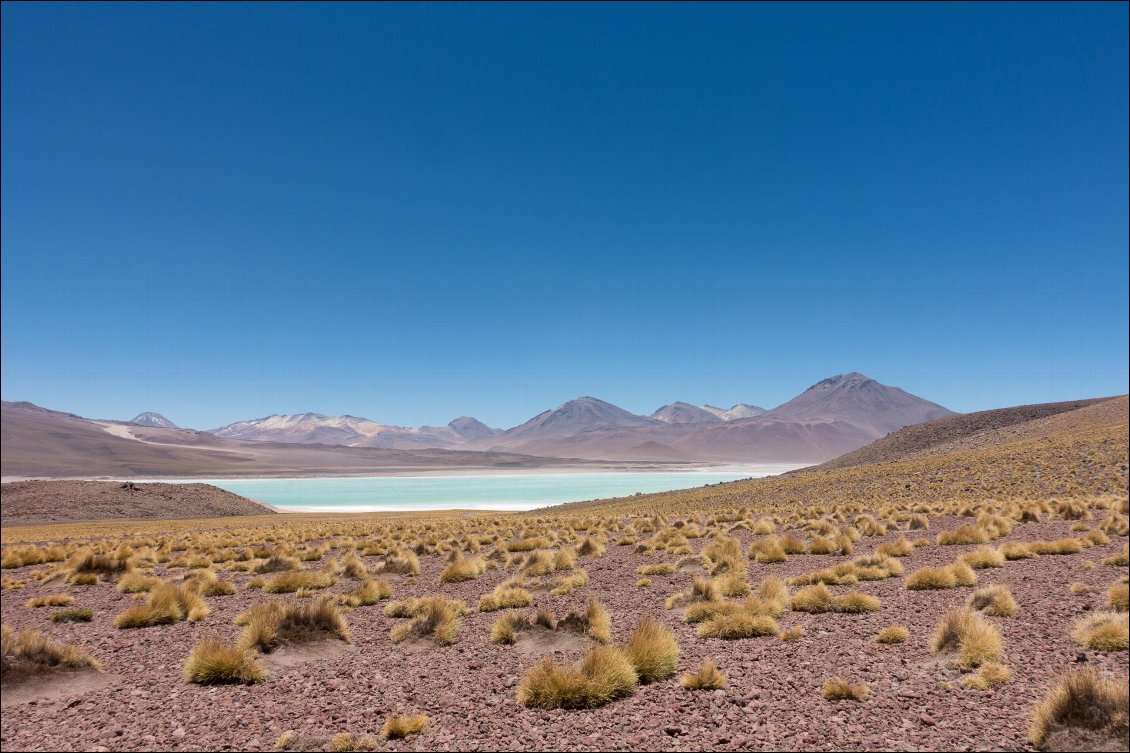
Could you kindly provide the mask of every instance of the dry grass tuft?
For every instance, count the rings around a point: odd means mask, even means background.
[[[266,678],[266,672],[249,649],[231,645],[215,639],[208,638],[203,640],[192,649],[184,668],[185,679],[195,684],[252,684]]]
[[[849,683],[840,676],[826,682],[823,686],[822,691],[825,698],[831,701],[840,701],[844,700],[859,701],[863,700],[869,693],[869,689],[867,685],[862,683],[853,685]]]
[[[795,625],[781,632],[778,636],[782,642],[797,640],[802,637],[805,633],[804,627],[801,625]]]
[[[1007,666],[994,662],[986,662],[974,673],[966,675],[961,680],[962,686],[968,689],[988,690],[1007,683],[1011,678],[1012,672]]]
[[[308,571],[300,570],[282,573],[265,582],[262,590],[266,593],[292,593],[302,590],[318,590],[330,587],[336,581],[332,574],[322,571]]]
[[[645,684],[670,677],[676,672],[680,651],[673,632],[649,616],[644,616],[622,649],[635,669],[641,683]]]
[[[261,602],[236,619],[237,623],[246,625],[239,639],[239,646],[268,653],[284,644],[308,642],[336,638],[347,643],[351,642],[349,628],[337,607],[330,599],[305,602]]]
[[[718,638],[726,640],[733,640],[757,637],[778,635],[779,627],[776,621],[770,615],[758,615],[743,611],[725,614],[720,614],[701,623],[696,631],[697,635],[704,638]]]
[[[708,658],[696,672],[684,674],[680,679],[680,684],[685,688],[693,690],[714,690],[724,688],[727,683],[727,675],[717,669],[714,658]]]
[[[1127,613],[1098,612],[1090,614],[1076,622],[1072,635],[1079,644],[1100,652],[1126,651],[1130,645],[1130,626]]]
[[[972,609],[980,611],[989,616],[1000,616],[1004,617],[1013,616],[1019,611],[1019,607],[1007,586],[1001,585],[993,585],[976,590],[967,600],[967,606]]]
[[[115,625],[121,629],[141,628],[174,623],[185,620],[196,621],[203,619],[209,613],[209,609],[201,597],[192,588],[168,583],[163,583],[151,590],[146,604],[130,608],[115,618]]]
[[[1002,567],[1005,561],[1005,557],[1000,551],[989,546],[982,546],[977,549],[962,555],[959,560],[964,563],[975,569],[981,569]]]
[[[51,621],[57,623],[86,622],[92,621],[93,616],[93,612],[90,608],[80,607],[76,607],[59,610],[51,614]]]
[[[422,732],[428,721],[428,717],[420,712],[415,714],[403,715],[390,717],[383,726],[381,734],[387,739],[401,739]]]
[[[1116,612],[1128,612],[1128,601],[1130,601],[1130,590],[1127,583],[1115,583],[1110,586],[1107,593],[1107,602],[1109,607]]]
[[[1130,694],[1125,680],[1117,681],[1101,676],[1090,667],[1070,672],[1060,678],[1057,684],[1039,705],[1035,708],[1028,738],[1036,746],[1042,748],[1048,741],[1049,736],[1058,731],[1069,728],[1078,728],[1108,733],[1116,740],[1124,744],[1126,739]]]
[[[439,646],[447,646],[453,644],[459,625],[459,617],[467,611],[464,603],[441,596],[432,596],[416,600],[412,618],[408,624],[395,627],[392,631],[392,641],[399,643],[410,637],[419,638],[430,638]]]
[[[897,644],[904,643],[909,637],[909,632],[904,626],[898,625],[892,625],[881,630],[874,638],[874,642],[881,644]]]
[[[976,583],[977,576],[969,565],[961,561],[942,567],[925,567],[911,573],[904,579],[905,587],[909,590],[927,590],[946,589],[972,585]]]
[[[1,626],[0,631],[0,676],[29,675],[58,669],[62,670],[81,669],[100,669],[101,665],[80,648],[74,645],[58,643],[37,630],[29,629],[16,633],[6,626]]]
[[[962,666],[977,667],[987,662],[1000,660],[1003,655],[1003,640],[998,630],[978,613],[965,608],[956,608],[947,613],[937,627],[932,642],[932,650],[935,655],[954,655],[958,664]]]
[[[28,608],[39,608],[49,606],[68,606],[74,602],[74,597],[64,594],[54,594],[32,598],[25,603]]]
[[[565,667],[557,664],[553,656],[547,656],[530,670],[518,688],[518,702],[528,707],[546,709],[573,709],[594,708],[632,694],[638,683],[638,677],[629,659],[620,649],[610,646],[595,646],[577,666]]]
[[[525,589],[516,585],[511,585],[507,582],[499,585],[492,592],[481,597],[478,607],[479,611],[485,612],[526,607],[533,604],[533,596]]]
[[[482,557],[476,556],[467,557],[459,556],[442,571],[439,577],[440,582],[449,583],[456,583],[477,579],[488,567],[487,563]]]

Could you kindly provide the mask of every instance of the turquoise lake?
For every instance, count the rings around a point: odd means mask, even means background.
[[[721,482],[779,473],[797,466],[752,466],[708,471],[574,473],[401,476],[330,478],[259,479],[196,479],[288,511],[352,512],[443,509],[525,510],[566,502],[627,496],[640,492],[645,493],[695,487]]]

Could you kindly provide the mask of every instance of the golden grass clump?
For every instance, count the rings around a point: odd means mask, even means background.
[[[134,629],[169,624],[185,620],[198,621],[206,617],[210,610],[198,593],[190,587],[168,583],[163,583],[150,591],[146,604],[133,607],[115,617],[115,625],[121,629]]]
[[[680,651],[673,632],[650,616],[644,616],[623,647],[623,651],[636,671],[640,682],[645,684],[670,677],[676,672]]]
[[[85,622],[90,622],[93,617],[93,612],[90,608],[82,607],[74,607],[59,610],[51,614],[51,620],[56,623]]]
[[[1039,557],[1039,553],[1027,542],[1006,542],[1000,546],[1000,553],[1009,561],[1013,561],[1025,559],[1031,559]]]
[[[1093,589],[1086,583],[1082,582],[1073,582],[1070,587],[1070,592],[1075,595],[1084,595],[1092,593]]]
[[[409,638],[430,638],[439,646],[447,646],[453,644],[459,625],[459,619],[466,611],[465,604],[439,595],[418,599],[410,623],[394,627],[391,634],[393,641],[399,643]]]
[[[1029,732],[1029,739],[1036,747],[1043,748],[1054,733],[1067,729],[1077,728],[1105,733],[1124,746],[1127,734],[1127,721],[1130,710],[1130,693],[1125,679],[1115,680],[1101,676],[1093,669],[1089,667],[1064,674],[1053,689],[1035,709]]]
[[[482,557],[476,556],[467,557],[459,556],[442,571],[439,577],[440,582],[449,583],[457,583],[477,579],[487,568],[487,563]]]
[[[861,701],[870,693],[867,685],[863,683],[852,685],[841,677],[837,677],[824,683],[822,690],[824,697],[831,701],[840,701],[844,700]]]
[[[990,616],[1008,617],[1013,616],[1018,612],[1019,608],[1015,600],[1007,586],[997,584],[976,590],[967,600],[968,607]]]
[[[1065,538],[1051,541],[1044,540],[1028,542],[1029,548],[1038,555],[1067,555],[1079,553],[1083,550],[1084,546],[1083,542],[1075,538]]]
[[[633,693],[638,683],[638,677],[629,659],[620,649],[610,646],[594,646],[580,663],[574,666],[559,666],[552,656],[547,656],[530,670],[519,686],[517,696],[518,702],[528,707],[546,709],[574,709],[595,708]]]
[[[877,553],[886,555],[892,557],[904,557],[908,556],[914,552],[915,548],[912,542],[904,537],[895,542],[891,542],[880,545],[877,549]]]
[[[876,611],[881,607],[880,600],[875,596],[856,591],[849,592],[840,596],[834,596],[823,583],[798,590],[792,597],[791,610],[813,614],[832,612],[845,613],[860,613]]]
[[[685,673],[680,679],[680,684],[685,688],[692,690],[714,690],[724,688],[727,683],[727,674],[717,669],[714,658],[708,658],[695,673]]]
[[[965,608],[955,608],[944,616],[935,631],[932,641],[932,650],[935,655],[953,655],[960,666],[977,667],[987,662],[1000,660],[1003,655],[1003,640],[996,628],[978,613]]]
[[[523,614],[512,610],[502,615],[496,620],[491,629],[490,636],[491,642],[504,645],[512,645],[517,641],[519,633],[529,629],[533,626],[533,622]]]
[[[0,676],[9,677],[19,675],[31,675],[53,670],[101,669],[101,664],[77,646],[68,644],[60,644],[37,630],[29,629],[16,633],[7,626],[1,626],[0,634]]]
[[[751,587],[741,574],[734,572],[729,572],[715,578],[721,595],[727,597],[739,597],[748,596],[752,591]]]
[[[1011,678],[1011,671],[1007,666],[994,662],[986,662],[980,666],[976,672],[964,676],[961,681],[961,685],[968,689],[989,690],[1007,683]]]
[[[393,716],[386,720],[381,733],[385,739],[401,739],[422,732],[428,721],[428,717],[421,713]]]
[[[1088,615],[1075,623],[1072,635],[1079,644],[1100,652],[1126,651],[1130,645],[1130,617],[1127,613],[1097,612]]]
[[[977,577],[974,571],[968,564],[959,561],[943,567],[925,567],[914,571],[905,578],[904,585],[909,590],[925,590],[946,589],[965,586],[970,586],[976,583]]]
[[[334,638],[350,644],[351,638],[349,628],[337,607],[330,598],[316,601],[262,602],[255,605],[237,619],[237,623],[245,626],[239,640],[239,646],[268,653],[285,644],[309,642]]]
[[[251,650],[206,637],[192,649],[184,668],[184,676],[187,681],[198,684],[252,684],[265,679],[266,673]]]
[[[587,585],[589,581],[587,572],[583,569],[578,569],[573,572],[558,578],[550,592],[552,595],[559,596],[565,595],[580,587]]]
[[[721,613],[699,624],[696,633],[699,637],[708,638],[718,638],[726,640],[733,640],[777,635],[779,631],[778,623],[771,616],[762,614],[753,614],[747,611],[738,611],[727,613]]]
[[[292,593],[302,590],[318,590],[330,587],[336,581],[332,574],[322,571],[315,571],[299,570],[295,571],[284,572],[265,582],[262,589],[266,593]]]
[[[693,581],[690,589],[674,594],[666,600],[666,608],[671,609],[698,601],[718,601],[722,597],[719,583],[713,579],[696,577]]]
[[[1130,599],[1130,590],[1127,583],[1123,582],[1121,583],[1115,583],[1110,586],[1107,593],[1107,601],[1109,608],[1117,612],[1127,612]]]
[[[298,570],[301,566],[301,562],[297,557],[276,554],[269,557],[260,562],[256,563],[252,568],[251,572],[258,574],[266,574]]]
[[[883,629],[874,637],[873,642],[881,644],[897,644],[904,643],[909,637],[909,631],[904,626],[898,625],[892,625]]]
[[[375,568],[375,573],[382,574],[417,575],[420,569],[418,555],[410,549],[400,549],[381,558]]]
[[[481,597],[478,607],[479,611],[486,612],[515,608],[527,607],[533,604],[533,596],[525,589],[517,585],[511,585],[505,582],[495,588],[492,592]]]
[[[968,524],[963,524],[953,531],[942,531],[937,535],[936,540],[939,545],[953,545],[984,544],[990,540],[990,534],[979,526]]]
[[[356,589],[338,596],[338,602],[343,605],[353,607],[372,606],[383,600],[391,597],[393,592],[392,586],[382,579],[364,580]]]
[[[73,603],[74,599],[72,596],[64,594],[53,594],[29,599],[26,603],[27,608],[39,608],[49,606],[67,606]]]
[[[135,593],[148,592],[163,582],[159,578],[148,576],[138,571],[131,571],[124,574],[117,582],[117,590],[122,593]]]
[[[1003,567],[1005,560],[1004,555],[998,550],[989,546],[982,546],[977,549],[959,556],[959,560],[964,563],[975,569],[981,569]]]
[[[639,566],[636,570],[636,573],[644,576],[667,575],[676,572],[676,566],[672,563],[658,563],[656,564]]]
[[[605,553],[605,547],[601,542],[594,538],[590,537],[585,537],[581,544],[576,549],[577,556],[598,557],[602,557]]]

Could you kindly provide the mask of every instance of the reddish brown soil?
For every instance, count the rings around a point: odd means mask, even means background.
[[[357,651],[270,669],[270,678],[258,686],[199,687],[185,683],[180,674],[191,647],[205,635],[232,640],[240,633],[232,618],[266,595],[244,588],[248,575],[228,574],[239,588],[235,595],[207,599],[213,611],[204,621],[125,631],[114,629],[111,619],[134,602],[107,583],[84,588],[37,584],[2,592],[3,623],[17,629],[33,627],[83,647],[121,681],[66,698],[7,707],[0,723],[3,750],[271,750],[282,732],[292,730],[314,745],[336,733],[377,734],[388,715],[421,711],[431,718],[421,735],[381,744],[389,750],[1024,750],[1031,708],[1078,658],[1121,679],[1128,675],[1127,652],[1102,654],[1082,649],[1070,637],[1075,619],[1104,606],[1106,588],[1127,571],[1114,566],[1081,567],[1122,551],[1126,539],[1115,537],[1110,543],[1067,556],[1045,556],[979,572],[979,586],[1000,583],[1010,587],[1022,611],[1014,618],[989,618],[1003,633],[1012,682],[991,692],[960,689],[958,669],[930,667],[929,637],[944,611],[965,601],[972,588],[925,592],[906,591],[901,577],[849,587],[881,597],[882,610],[871,614],[783,615],[780,626],[805,625],[806,635],[792,643],[766,638],[732,641],[699,639],[677,611],[663,609],[665,597],[688,586],[694,572],[652,577],[652,588],[636,588],[636,566],[660,561],[611,544],[605,557],[579,559],[591,583],[562,598],[539,592],[535,602],[562,615],[596,597],[611,610],[614,639],[623,641],[643,614],[652,614],[675,631],[681,648],[680,672],[694,670],[709,656],[730,676],[727,688],[697,693],[680,688],[676,677],[640,687],[633,696],[592,711],[538,711],[518,706],[515,687],[539,656],[489,642],[489,630],[499,613],[473,613],[463,618],[455,645],[412,652],[392,643],[389,632],[398,621],[384,617],[379,605],[347,613]],[[438,575],[447,562],[422,556],[420,577],[394,579],[395,598],[442,593],[474,604],[512,572],[493,570],[465,584],[439,584]],[[26,598],[65,590],[96,613],[90,624],[53,624],[48,609],[27,609]],[[795,555],[782,565],[751,565],[750,582],[771,574],[787,577],[829,566],[844,557]],[[870,686],[870,695],[861,703],[825,701],[820,686],[835,674]],[[904,561],[906,569],[945,564],[973,546],[934,546],[920,548]],[[1020,525],[1003,541],[1062,538],[1071,535],[1069,521]],[[897,623],[908,627],[912,638],[903,645],[879,646],[870,640],[882,627]],[[856,557],[903,533],[859,541]],[[1091,585],[1095,593],[1074,597],[1067,587],[1077,580]],[[934,519],[930,536],[963,520]],[[26,579],[36,566],[4,571],[5,576]],[[331,590],[348,591],[353,582],[341,581]],[[570,648],[561,657],[571,660],[582,654]]]

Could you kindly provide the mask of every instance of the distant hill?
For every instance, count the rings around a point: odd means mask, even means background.
[[[764,414],[767,410],[758,406],[742,403],[733,406],[729,409],[725,409],[709,405],[704,405],[703,409],[720,418],[726,421],[755,417]]]
[[[958,444],[965,446],[997,443],[1020,436],[1031,430],[1034,421],[1072,412],[1119,398],[1097,398],[1086,400],[1028,405],[963,414],[916,424],[903,428],[863,447],[822,464],[813,469],[835,469],[867,464],[894,462],[954,450]]]
[[[676,402],[664,406],[656,410],[649,418],[668,424],[695,423],[719,423],[724,420],[721,416],[710,411],[684,402]]]
[[[896,387],[889,387],[859,373],[853,372],[822,380],[791,400],[765,413],[762,418],[834,420],[845,421],[879,436],[912,424],[955,415],[953,411],[908,393]]]
[[[221,438],[255,441],[266,441],[305,444],[324,444],[395,449],[452,448],[471,440],[493,436],[501,432],[470,417],[460,417],[444,427],[405,427],[381,424],[369,419],[350,416],[327,416],[316,412],[290,415],[276,415],[233,423],[210,431]]]
[[[180,427],[162,415],[154,412],[143,412],[131,419],[128,423],[140,426],[159,428],[178,429]]]
[[[570,459],[536,458],[514,453],[466,451],[426,448],[412,450],[235,440],[191,430],[147,427],[118,422],[93,420],[23,402],[0,403],[0,475],[7,477],[57,478],[64,477],[159,477],[186,478],[193,477],[355,475],[386,471],[553,468],[559,466],[582,466],[596,470],[608,467],[605,463]]]
[[[684,402],[664,406],[649,417],[638,416],[594,397],[578,398],[502,434],[469,444],[476,449],[504,450],[542,456],[624,459],[680,458],[686,460],[730,462],[819,463],[858,448],[902,426],[955,414],[946,408],[854,372],[823,380],[789,401],[765,413],[754,405],[740,404],[720,415]],[[724,419],[725,414],[751,416]]]

